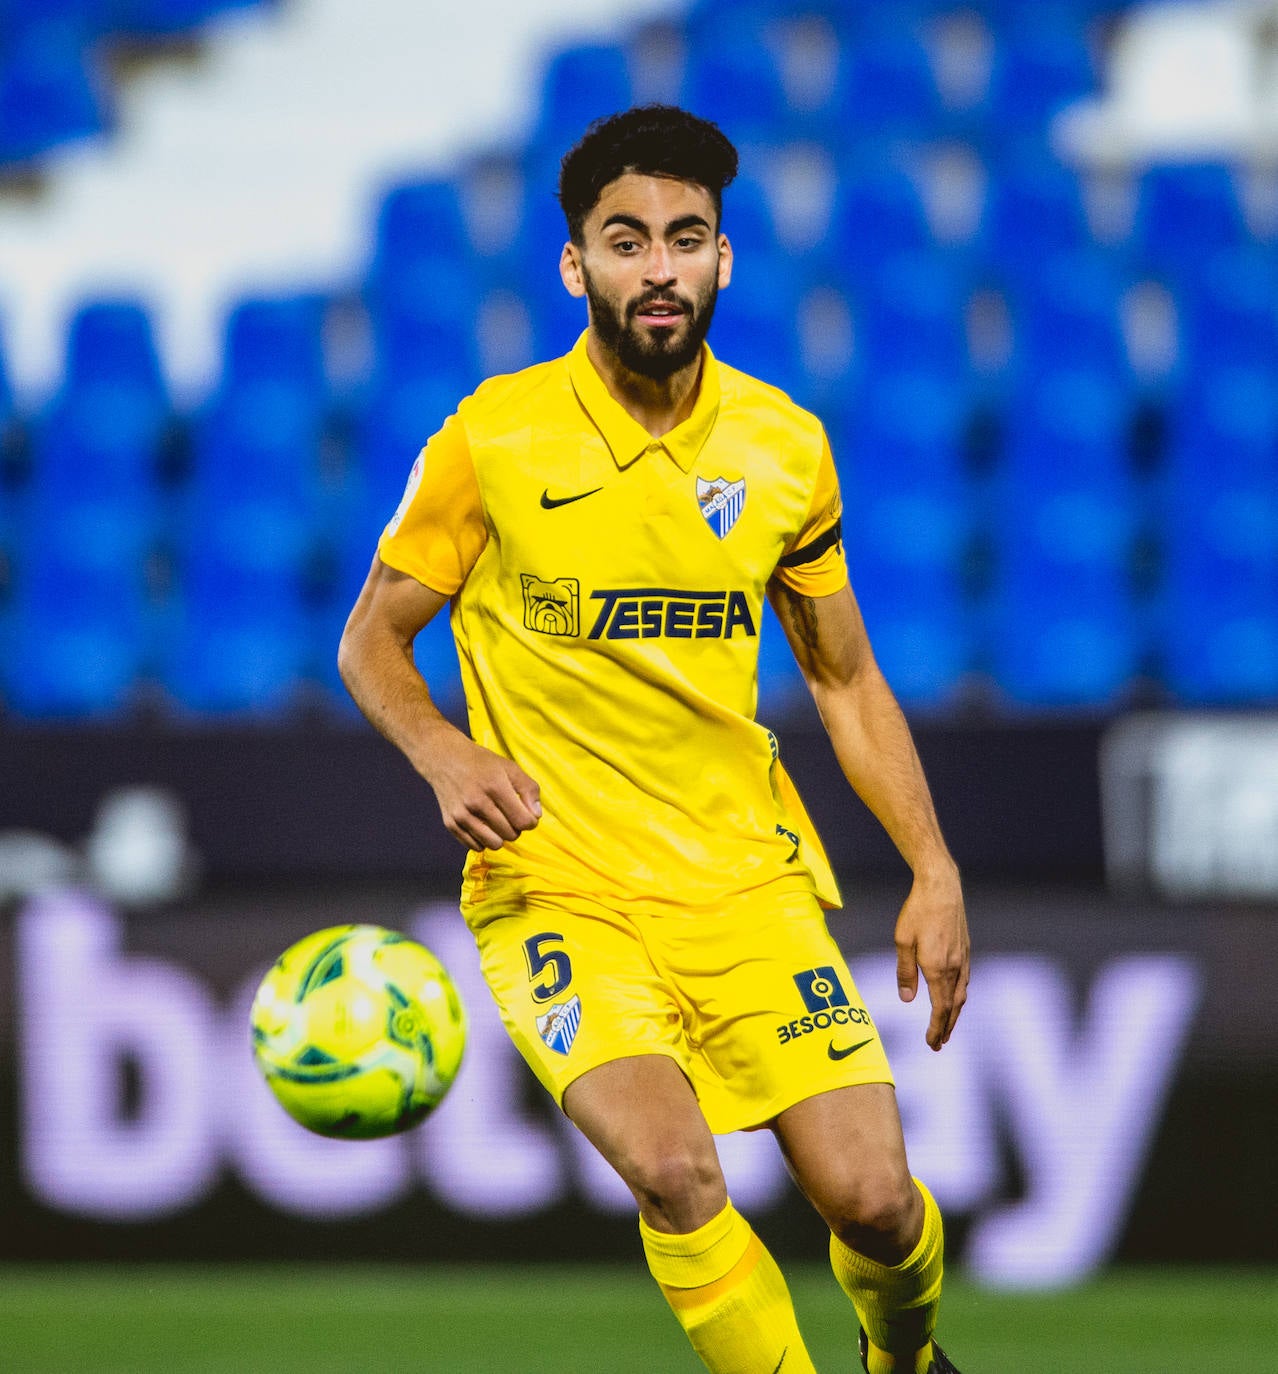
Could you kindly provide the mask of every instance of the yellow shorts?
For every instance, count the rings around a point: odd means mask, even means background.
[[[689,1079],[712,1131],[720,1133],[760,1126],[800,1100],[841,1086],[893,1081],[881,1041],[814,897],[796,885],[775,885],[729,900],[712,914],[621,914],[583,898],[545,900],[502,893],[465,910],[479,948],[482,970],[515,1045],[557,1103],[572,1080],[603,1063],[635,1055],[662,1054],[674,1060]]]

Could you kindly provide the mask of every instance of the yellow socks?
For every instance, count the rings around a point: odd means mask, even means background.
[[[655,1231],[640,1217],[640,1232],[649,1267],[697,1354],[712,1374],[816,1374],[804,1346],[786,1284],[777,1265],[747,1223],[729,1203],[719,1215],[693,1233],[674,1235]]]
[[[853,1251],[832,1234],[830,1243],[831,1263],[837,1279],[853,1303],[869,1342],[868,1368],[871,1374],[926,1374],[932,1359],[931,1335],[934,1330],[941,1289],[943,1266],[943,1232],[940,1212],[927,1189],[915,1179],[925,1205],[922,1235],[915,1249],[900,1266],[888,1267]]]

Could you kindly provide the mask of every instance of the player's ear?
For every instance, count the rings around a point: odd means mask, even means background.
[[[731,245],[726,235],[720,233],[718,241],[718,253],[719,257],[718,272],[718,286],[721,290],[730,284],[733,262],[733,253]]]
[[[559,265],[561,278],[569,294],[578,299],[587,295],[582,267],[580,249],[570,240],[564,244]]]

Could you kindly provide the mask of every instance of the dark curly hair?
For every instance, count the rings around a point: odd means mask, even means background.
[[[722,191],[737,174],[738,155],[734,146],[716,125],[675,106],[649,103],[593,122],[583,137],[561,160],[558,195],[573,242],[581,244],[584,221],[607,185],[626,172],[674,177],[704,186],[714,200],[717,216],[722,213]]]

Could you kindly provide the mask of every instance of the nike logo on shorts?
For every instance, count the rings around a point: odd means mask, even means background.
[[[846,1058],[870,1043],[872,1039],[866,1039],[845,1048],[836,1049],[832,1040],[828,1045],[828,1055],[831,1060],[838,1061]]]
[[[541,507],[548,510],[563,506],[585,498],[603,489],[602,487],[562,498],[554,498],[550,497],[548,490],[543,490],[540,500]]]

